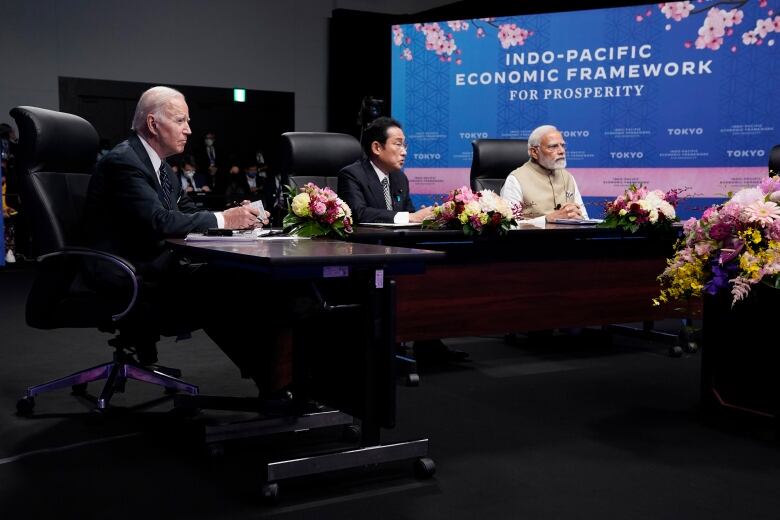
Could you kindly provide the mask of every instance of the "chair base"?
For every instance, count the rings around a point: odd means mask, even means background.
[[[124,391],[127,379],[137,380],[164,387],[166,391],[175,392],[183,392],[193,395],[197,395],[199,391],[198,386],[186,382],[176,377],[181,375],[179,370],[160,367],[147,367],[140,364],[126,352],[117,351],[114,355],[114,360],[91,368],[79,371],[67,376],[29,387],[25,395],[17,404],[17,412],[22,415],[28,415],[32,413],[35,395],[67,387],[72,387],[76,390],[91,382],[103,379],[106,381],[97,399],[97,410],[105,410],[109,405],[111,399],[115,393]]]

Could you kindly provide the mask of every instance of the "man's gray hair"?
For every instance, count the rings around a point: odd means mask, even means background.
[[[555,126],[551,125],[543,125],[534,129],[530,134],[527,141],[528,145],[529,155],[531,148],[539,146],[541,142],[542,137],[548,133],[553,131],[558,132],[559,130]]]
[[[131,127],[136,133],[147,134],[146,121],[148,115],[151,114],[158,118],[164,117],[164,110],[170,100],[179,97],[184,98],[182,93],[172,88],[163,86],[156,86],[149,89],[142,94],[137,104]]]

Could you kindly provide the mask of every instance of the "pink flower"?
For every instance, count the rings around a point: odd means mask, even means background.
[[[314,215],[319,216],[324,215],[326,212],[326,206],[323,202],[319,201],[314,201],[311,205],[311,210]]]
[[[774,220],[771,225],[767,226],[766,231],[767,236],[772,240],[780,241],[780,220]]]
[[[746,207],[745,210],[749,222],[754,222],[765,226],[780,218],[780,206],[774,202],[768,201],[755,201]]]
[[[771,177],[766,177],[760,182],[759,187],[764,194],[768,194],[780,190],[780,176],[775,176]]]

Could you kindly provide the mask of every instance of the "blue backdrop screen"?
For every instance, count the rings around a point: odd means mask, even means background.
[[[779,142],[776,133],[780,119],[777,72],[780,64],[780,8],[771,1],[755,0],[725,3],[714,1],[661,3],[644,6],[522,16],[443,21],[393,26],[392,31],[392,115],[402,122],[410,146],[405,169],[418,200],[435,197],[467,182],[474,138],[526,138],[532,129],[542,124],[555,124],[563,133],[568,146],[568,164],[586,197],[613,197],[633,183],[661,189],[688,187],[697,198],[717,198],[741,187],[757,184],[767,171],[768,150]]]

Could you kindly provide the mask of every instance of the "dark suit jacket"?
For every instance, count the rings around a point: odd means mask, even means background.
[[[133,134],[129,139],[119,144],[100,160],[90,181],[85,210],[85,223],[91,243],[97,248],[117,254],[128,259],[144,274],[158,273],[167,267],[167,248],[164,242],[166,238],[182,237],[191,232],[202,232],[209,228],[218,226],[215,215],[208,211],[200,211],[184,191],[172,171],[168,169],[173,189],[171,197],[177,207],[171,210],[165,209],[161,187],[148,155],[139,138]]]
[[[364,158],[342,169],[339,173],[337,192],[340,198],[346,202],[353,212],[353,219],[356,223],[365,222],[379,222],[392,223],[396,213],[401,211],[414,212],[415,209],[410,197],[408,179],[402,171],[392,172],[389,176],[393,210],[387,210],[382,186],[374,169],[369,160]]]

